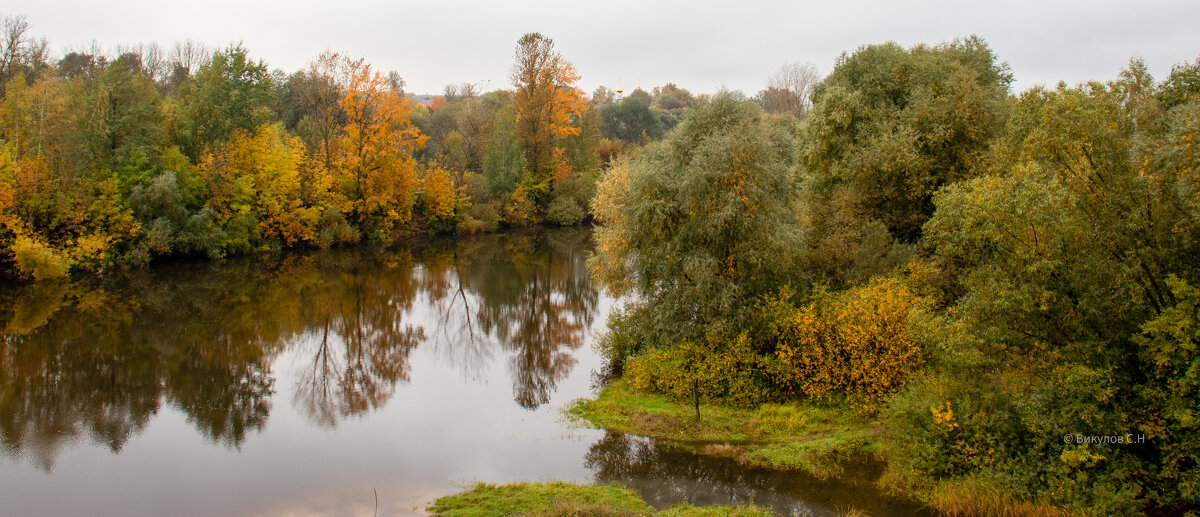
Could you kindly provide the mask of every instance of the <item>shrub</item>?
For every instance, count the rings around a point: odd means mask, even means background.
[[[71,264],[66,256],[47,245],[25,236],[16,238],[11,247],[15,263],[21,274],[39,281],[61,278],[67,276]]]
[[[691,398],[693,379],[698,382],[699,394],[707,399],[721,399],[729,404],[748,407],[779,399],[781,394],[772,380],[781,374],[781,364],[774,358],[754,352],[747,334],[743,333],[730,343],[711,337],[697,344],[687,343],[672,347],[648,348],[625,363],[626,376],[635,387],[642,390],[661,392],[680,399]]]
[[[572,196],[558,196],[553,199],[549,205],[547,211],[547,220],[561,226],[569,226],[577,224],[584,218],[584,211]]]
[[[484,232],[492,232],[498,229],[500,220],[500,216],[494,205],[490,203],[479,203],[471,206],[462,217],[458,224],[456,231],[460,234],[470,234]]]
[[[836,294],[820,294],[814,302],[799,308],[788,308],[785,301],[768,302],[768,310],[775,315],[774,330],[777,336],[776,357],[788,367],[785,380],[793,394],[821,398],[837,392],[853,395],[853,404],[870,409],[888,395],[900,389],[920,364],[922,354],[909,329],[909,315],[919,302],[904,284],[894,279],[886,278]]]
[[[622,307],[618,307],[611,312],[607,321],[607,332],[602,333],[598,338],[596,348],[605,359],[605,365],[601,376],[606,379],[614,379],[620,377],[624,374],[626,360],[643,349],[645,341],[644,337],[638,326],[639,320],[636,313],[641,309],[637,303],[631,303]]]
[[[536,205],[528,192],[523,185],[518,185],[516,189],[510,197],[505,207],[505,214],[504,219],[506,223],[512,226],[525,226],[536,224],[538,220]]]

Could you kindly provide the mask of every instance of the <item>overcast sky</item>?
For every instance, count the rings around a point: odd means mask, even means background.
[[[904,45],[935,43],[971,34],[980,34],[1015,73],[1017,91],[1039,84],[1113,78],[1133,55],[1144,58],[1156,78],[1165,78],[1172,64],[1200,57],[1200,1],[995,1],[986,3],[943,1],[712,1],[662,2],[651,0],[606,2],[463,0],[448,2],[202,0],[194,2],[22,0],[3,2],[0,13],[27,15],[33,36],[45,36],[57,52],[97,42],[106,46],[154,41],[168,48],[175,42],[191,38],[215,47],[242,40],[255,58],[264,59],[272,69],[297,70],[327,48],[363,58],[380,70],[397,70],[414,93],[436,93],[448,83],[481,82],[485,90],[509,87],[508,71],[516,42],[523,33],[536,31],[552,38],[563,57],[574,63],[582,76],[581,85],[589,92],[599,85],[646,88],[671,82],[695,92],[714,92],[722,86],[752,94],[762,88],[767,77],[786,61],[812,62],[826,75],[839,55],[865,44],[895,41]]]

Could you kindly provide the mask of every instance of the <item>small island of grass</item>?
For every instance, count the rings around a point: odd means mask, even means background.
[[[616,516],[699,517],[714,516],[743,517],[770,516],[770,512],[754,507],[735,507],[721,506],[709,507],[675,506],[658,512],[630,490],[610,485],[593,486],[556,482],[544,483],[518,483],[505,485],[479,484],[465,492],[440,498],[426,509],[432,515],[442,517],[497,517],[515,515],[538,516]]]

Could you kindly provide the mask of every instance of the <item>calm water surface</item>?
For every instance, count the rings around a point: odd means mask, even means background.
[[[290,256],[169,265],[115,280],[0,288],[0,516],[239,516],[376,515],[418,515],[431,500],[479,481],[557,480],[623,483],[659,507],[685,501],[706,504],[756,501],[786,515],[826,515],[853,505],[877,515],[908,515],[914,508],[881,499],[873,488],[754,470],[661,447],[646,439],[580,428],[565,421],[561,412],[572,400],[592,394],[592,374],[602,363],[590,345],[614,303],[591,284],[583,260],[591,241],[588,230],[499,235],[442,241],[394,252],[332,251]]]

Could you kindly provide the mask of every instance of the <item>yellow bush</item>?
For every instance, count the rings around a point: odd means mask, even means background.
[[[720,399],[733,405],[752,406],[779,398],[772,379],[780,373],[778,361],[753,351],[748,336],[744,333],[731,342],[711,337],[700,344],[686,343],[676,347],[647,349],[626,362],[625,375],[636,389],[663,393],[679,399],[690,399],[694,378],[697,382],[699,394],[706,399]]]
[[[435,165],[428,170],[423,185],[427,206],[428,216],[439,221],[449,221],[454,219],[458,201],[458,195],[452,177],[448,171]]]
[[[81,266],[95,268],[103,267],[107,253],[111,245],[112,237],[107,235],[99,234],[80,235],[75,241],[75,245],[66,251],[68,262]]]
[[[834,391],[853,395],[853,404],[872,409],[880,399],[902,387],[921,360],[920,348],[913,339],[909,324],[909,313],[917,306],[918,298],[902,283],[894,279],[877,279],[867,285],[853,288],[835,295],[822,296],[816,302],[781,313],[775,324],[778,340],[775,355],[788,367],[785,376],[789,388],[796,394],[817,398],[826,397]]]
[[[527,226],[535,223],[537,216],[535,204],[526,190],[524,185],[518,185],[516,189],[510,197],[504,208],[504,221],[510,225],[517,226]]]
[[[39,281],[66,277],[71,264],[66,256],[49,246],[28,237],[21,236],[16,238],[11,247],[16,265],[21,274]]]

